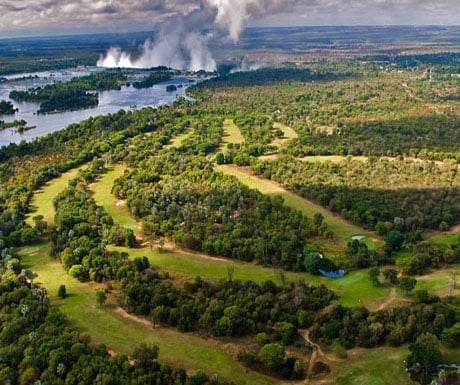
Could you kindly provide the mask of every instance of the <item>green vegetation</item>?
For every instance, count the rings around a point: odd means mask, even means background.
[[[202,83],[190,91],[194,101],[179,99],[170,106],[117,113],[91,119],[28,144],[12,145],[0,150],[0,244],[4,286],[21,274],[21,262],[13,249],[19,245],[24,259],[48,288],[52,298],[78,329],[89,331],[96,343],[105,342],[112,350],[132,355],[140,369],[155,362],[160,347],[160,360],[192,370],[201,369],[241,383],[278,383],[254,372],[291,379],[317,374],[322,382],[334,377],[342,384],[407,382],[403,375],[407,346],[418,347],[425,332],[447,345],[458,339],[459,309],[457,281],[460,252],[459,239],[453,235],[459,220],[458,181],[458,78],[448,74],[458,67],[442,64],[437,75],[420,68],[399,71],[386,64],[361,62],[327,62],[305,68],[266,69],[250,74],[236,74]],[[389,361],[396,366],[394,378],[388,378],[377,355],[390,351]],[[316,274],[324,270],[346,269],[345,277],[333,280]],[[305,358],[309,350],[306,343],[314,349],[308,371]],[[319,361],[320,355],[332,370],[332,376]],[[449,351],[444,361],[456,355],[442,345],[439,351]],[[238,360],[252,370],[246,375]],[[0,318],[6,325],[13,317]],[[42,197],[33,193],[43,187]],[[340,357],[334,360],[329,348]]]
[[[13,114],[17,111],[12,103],[12,102],[4,100],[0,100],[0,116],[3,115],[9,115]]]
[[[160,349],[160,360],[169,364],[193,370],[202,367],[208,374],[219,373],[222,378],[235,381],[239,384],[273,384],[271,380],[253,372],[245,373],[243,368],[232,359],[230,355],[213,342],[208,342],[188,334],[184,334],[171,329],[156,327],[153,332],[151,322],[129,316],[124,312],[119,310],[118,305],[112,300],[104,307],[97,306],[95,299],[94,291],[103,289],[102,285],[81,283],[69,276],[58,261],[50,259],[48,244],[26,247],[20,251],[23,261],[24,267],[33,271],[37,276],[36,281],[41,283],[47,290],[53,303],[57,303],[61,311],[69,318],[71,325],[84,332],[88,332],[93,342],[97,344],[103,344],[120,354],[131,355],[136,347],[145,342],[157,344]],[[68,297],[64,300],[60,300],[57,295],[60,284],[66,285]]]
[[[41,380],[48,382],[58,382],[65,378],[67,383],[89,383],[94,381],[96,375],[112,378],[112,383],[122,385],[130,382],[130,378],[138,380],[149,373],[150,379],[154,376],[169,378],[177,376],[182,381],[176,383],[185,384],[187,374],[179,369],[174,370],[158,364],[155,355],[143,372],[139,368],[143,363],[139,350],[148,342],[158,341],[166,350],[164,361],[174,362],[176,366],[183,356],[184,363],[198,367],[214,369],[224,377],[240,380],[246,381],[236,373],[226,372],[227,368],[234,371],[238,369],[228,355],[212,345],[201,342],[196,338],[179,335],[173,336],[166,331],[158,336],[153,333],[145,333],[147,328],[142,323],[116,315],[113,309],[109,310],[95,306],[94,301],[90,301],[92,289],[83,287],[67,276],[57,262],[49,262],[47,255],[39,254],[27,257],[25,263],[31,262],[38,268],[37,273],[56,294],[56,282],[65,282],[69,287],[71,292],[69,297],[62,301],[61,310],[74,316],[73,323],[84,331],[86,326],[91,326],[92,333],[90,338],[69,329],[66,320],[57,309],[50,308],[46,289],[35,286],[31,289],[24,283],[19,274],[3,272],[0,293],[3,306],[1,320],[3,325],[8,322],[7,327],[2,327],[0,342],[3,368],[1,378],[3,383]],[[91,347],[87,344],[91,337],[95,343],[109,343],[118,347],[120,352],[133,355],[135,362],[134,369],[128,362],[128,356],[119,356],[115,359],[110,358],[105,346]],[[247,379],[248,383],[269,384],[262,376],[248,374]],[[126,329],[130,328],[134,331],[127,336]],[[158,347],[149,344],[158,354]],[[37,259],[43,262],[36,265]],[[28,253],[31,249],[22,251]]]
[[[97,205],[104,207],[108,214],[115,219],[116,223],[135,232],[139,232],[139,226],[138,224],[131,215],[125,201],[116,199],[111,192],[114,180],[119,178],[128,170],[125,165],[117,164],[109,169],[97,179],[97,182],[90,185],[90,189],[94,192],[93,196]]]
[[[413,232],[421,228],[447,229],[458,220],[460,215],[458,198],[459,194],[460,180],[457,176],[458,165],[453,160],[439,164],[400,159],[396,161],[374,158],[367,162],[345,160],[338,164],[330,162],[304,162],[287,157],[254,165],[253,170],[269,179],[275,180],[294,192],[313,200],[348,219],[364,227],[376,230],[384,235],[392,229],[409,232]],[[441,205],[433,205],[432,198],[435,190]],[[390,222],[389,226],[384,224]]]
[[[222,172],[236,177],[243,183],[251,188],[259,190],[263,194],[282,197],[286,205],[300,211],[305,215],[311,218],[317,213],[322,214],[325,222],[334,235],[345,244],[349,242],[353,236],[360,235],[364,236],[363,240],[371,248],[375,248],[381,243],[374,234],[350,223],[344,220],[339,216],[333,214],[319,205],[302,198],[295,194],[282,188],[274,182],[260,178],[252,174],[245,169],[224,165],[216,167],[216,171]]]
[[[38,113],[60,112],[68,110],[83,109],[98,105],[98,95],[94,92],[115,89],[120,89],[120,82],[126,81],[126,75],[119,73],[114,73],[98,72],[86,76],[73,78],[68,82],[56,82],[52,84],[24,91],[11,91],[10,98],[17,101],[38,102],[41,104]]]
[[[45,222],[49,224],[54,223],[55,207],[54,209],[53,200],[57,194],[66,188],[70,180],[76,177],[79,171],[78,169],[72,169],[56,178],[46,184],[39,190],[34,192],[33,198],[31,202],[31,207],[33,208],[32,215],[29,215],[27,219],[27,223],[32,226],[33,224],[33,217],[37,215],[42,215]]]
[[[239,145],[244,142],[244,138],[242,135],[240,129],[236,125],[232,119],[225,119],[223,124],[224,134],[222,140],[222,144],[220,150],[224,152],[228,149],[234,148],[234,145]]]
[[[113,191],[118,198],[126,200],[127,204],[134,216],[142,220],[142,227],[146,236],[171,238],[178,244],[186,248],[211,254],[285,268],[300,271],[305,270],[304,264],[305,252],[310,238],[327,235],[328,230],[321,220],[316,222],[305,217],[283,204],[281,199],[267,197],[254,190],[248,189],[235,179],[212,171],[211,165],[202,158],[190,159],[171,153],[168,157],[165,152],[162,157],[142,160],[137,167],[116,181]],[[181,162],[184,167],[176,167]]]
[[[134,85],[132,86],[139,89],[144,88],[149,88],[156,84],[166,81],[170,79],[172,75],[172,73],[168,72],[152,72],[141,81],[139,82],[135,82],[131,85]]]
[[[34,128],[32,127],[26,127],[27,123],[25,120],[16,120],[16,119],[12,122],[5,122],[2,120],[0,120],[0,129],[17,128],[18,132],[23,132],[29,129]]]

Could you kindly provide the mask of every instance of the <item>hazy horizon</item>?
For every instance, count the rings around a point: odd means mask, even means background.
[[[435,3],[428,0],[288,0],[284,1],[274,0],[168,0],[123,1],[113,0],[63,0],[25,0],[19,1],[5,0],[0,5],[0,11],[3,16],[0,20],[0,38],[40,36],[55,36],[100,33],[123,33],[154,30],[166,21],[196,13],[207,14],[202,27],[221,29],[233,40],[237,39],[240,32],[244,27],[338,26],[459,26],[460,3],[456,0],[440,0]]]

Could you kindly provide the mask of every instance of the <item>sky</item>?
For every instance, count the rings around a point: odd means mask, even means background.
[[[460,25],[460,0],[277,0],[93,0],[0,0],[0,37],[29,36],[88,33],[97,32],[122,32],[151,30],[166,20],[201,9],[214,15],[214,23],[226,29],[232,40],[237,40],[240,30],[246,26],[295,26],[330,25]]]

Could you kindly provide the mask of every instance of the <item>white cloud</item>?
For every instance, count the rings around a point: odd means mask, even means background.
[[[255,23],[294,25],[308,25],[321,24],[326,25],[349,24],[460,24],[460,2],[455,0],[284,0],[143,0],[1,0],[0,5],[0,36],[6,36],[36,33],[46,34],[48,31],[70,33],[78,29],[89,32],[93,31],[134,30],[152,28],[158,23],[173,15],[180,13],[186,14],[203,6],[214,6],[218,8],[217,21],[228,29],[230,37],[235,38],[240,30],[250,19]]]

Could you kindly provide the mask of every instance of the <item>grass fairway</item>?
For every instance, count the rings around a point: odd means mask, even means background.
[[[186,140],[191,134],[191,132],[187,132],[182,134],[181,134],[173,138],[168,145],[167,145],[163,148],[180,148],[184,140]]]
[[[287,126],[284,124],[279,122],[275,122],[273,125],[273,126],[275,129],[279,129],[283,131],[284,135],[283,139],[288,140],[296,138],[298,138],[298,136],[297,132],[292,129],[291,127]]]
[[[122,176],[127,167],[121,164],[117,164],[109,169],[109,171],[104,174],[98,179],[96,183],[91,184],[90,188],[94,193],[94,198],[97,204],[104,207],[108,214],[111,215],[116,223],[132,230],[137,233],[139,231],[138,224],[131,215],[129,210],[124,201],[119,201],[113,196],[111,192],[114,181],[118,178]]]
[[[51,260],[48,256],[48,245],[46,243],[20,249],[24,266],[36,273],[35,282],[39,282],[48,290],[53,304],[57,304],[70,321],[72,325],[80,330],[89,332],[93,341],[98,344],[102,343],[118,353],[130,355],[136,346],[143,342],[156,343],[160,349],[160,360],[171,365],[183,367],[190,370],[201,368],[210,374],[217,373],[228,381],[233,380],[238,384],[257,385],[271,385],[279,382],[252,371],[245,373],[245,368],[237,362],[214,341],[207,341],[189,334],[181,333],[169,328],[153,328],[149,325],[129,317],[118,311],[115,304],[108,304],[102,307],[96,305],[94,291],[100,286],[93,283],[83,284],[69,276],[64,270],[58,261]],[[65,284],[69,296],[64,300],[57,298],[57,291],[60,284]]]
[[[33,227],[33,222],[32,217],[39,215],[43,215],[44,219],[47,223],[53,223],[54,219],[55,211],[52,203],[55,196],[66,188],[67,188],[69,181],[78,175],[79,169],[77,168],[64,173],[59,177],[47,182],[42,188],[35,192],[31,204],[34,211],[27,217],[27,223]]]
[[[365,237],[363,241],[368,245],[370,249],[375,249],[383,244],[377,239],[375,234],[350,223],[339,216],[333,214],[328,210],[291,192],[284,189],[276,183],[269,180],[263,179],[253,175],[245,169],[230,165],[220,165],[215,167],[215,170],[223,173],[237,177],[241,182],[251,188],[259,190],[262,193],[267,195],[280,196],[284,199],[285,204],[300,211],[310,218],[316,213],[320,213],[324,216],[324,220],[333,232],[343,244],[348,243],[354,235],[361,235]]]
[[[237,127],[232,119],[226,119],[223,124],[224,134],[222,140],[221,150],[225,150],[227,144],[231,143],[234,144],[240,144],[244,142],[244,139],[238,126]]]
[[[408,349],[403,347],[399,348],[381,347],[383,348],[365,349],[354,349],[350,351],[348,359],[340,363],[332,365],[331,377],[335,379],[333,383],[340,385],[411,385],[413,383],[406,374],[404,361],[409,354]]]

